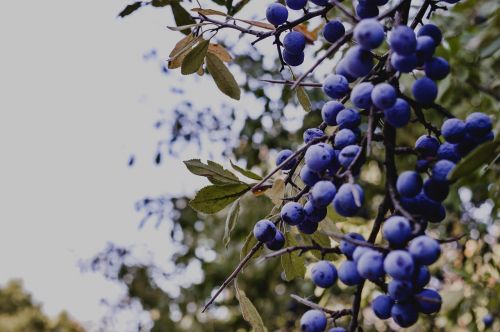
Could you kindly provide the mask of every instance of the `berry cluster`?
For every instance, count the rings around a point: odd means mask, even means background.
[[[319,128],[309,128],[304,133],[305,153],[301,155],[290,150],[282,150],[276,159],[277,166],[286,172],[301,166],[299,175],[304,185],[305,200],[302,204],[294,200],[282,205],[279,221],[261,220],[255,225],[254,236],[272,250],[280,250],[285,244],[284,234],[275,227],[280,220],[304,234],[313,234],[327,215],[327,207],[331,205],[340,216],[351,217],[359,213],[364,201],[364,190],[356,181],[365,160],[363,142],[368,134],[360,131],[361,115],[367,111],[383,115],[384,125],[399,128],[405,127],[410,121],[412,109],[432,106],[438,94],[436,81],[444,78],[451,72],[447,60],[433,55],[443,39],[440,29],[432,24],[425,24],[415,33],[412,28],[400,23],[388,28],[374,18],[378,15],[378,7],[386,4],[387,0],[370,1],[358,0],[356,7],[356,15],[362,19],[353,29],[352,36],[356,44],[349,49],[338,63],[333,74],[328,75],[322,85],[323,92],[333,100],[326,102],[320,111],[324,124]],[[382,230],[386,245],[375,245],[356,232],[343,235],[338,249],[347,259],[337,268],[329,261],[321,260],[311,268],[311,278],[315,285],[322,288],[332,287],[338,279],[347,286],[359,285],[368,280],[378,285],[385,294],[376,297],[371,305],[376,316],[381,319],[391,318],[402,327],[412,326],[418,319],[419,314],[433,314],[440,310],[442,300],[437,292],[426,287],[431,277],[428,266],[437,261],[441,252],[439,242],[425,234],[428,222],[441,222],[447,214],[442,204],[450,190],[448,176],[458,162],[480,144],[493,139],[492,122],[487,115],[474,111],[464,121],[451,117],[442,124],[440,133],[446,142],[441,143],[438,129],[435,136],[423,135],[417,140],[413,151],[418,157],[415,169],[402,172],[394,182],[397,198],[402,207],[384,221]],[[289,31],[283,39],[283,59],[288,65],[297,66],[304,62],[305,37],[299,31]],[[375,64],[373,51],[384,43],[387,34],[390,51],[387,69],[393,75],[382,79],[367,79]],[[314,309],[303,314],[300,324],[303,331],[325,331],[328,318],[323,311]],[[412,87],[413,100],[400,92],[395,76],[421,70],[426,75],[415,80]],[[344,26],[339,20],[331,20],[324,25],[323,34],[325,40],[333,44],[346,34]],[[287,23],[288,8],[275,2],[268,7],[266,15],[269,22],[277,26]],[[293,10],[303,10],[308,0],[287,0],[286,5]],[[328,6],[327,0],[311,0],[317,6]],[[345,331],[344,327],[334,327],[329,332]],[[333,127],[333,135],[327,135],[326,127]],[[352,107],[344,106],[348,100]]]

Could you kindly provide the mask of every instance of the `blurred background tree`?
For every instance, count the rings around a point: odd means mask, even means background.
[[[228,288],[205,315],[199,312],[203,305],[237,264],[246,238],[256,221],[268,214],[273,205],[268,198],[246,195],[228,247],[223,242],[227,209],[215,215],[198,214],[188,206],[189,197],[166,196],[147,197],[137,202],[136,209],[144,217],[139,221],[143,227],[152,222],[167,225],[174,248],[169,268],[165,269],[152,262],[139,261],[134,254],[135,248],[120,247],[112,244],[83,265],[83,269],[95,271],[124,286],[126,291],[120,301],[110,304],[110,315],[132,306],[139,306],[150,318],[138,325],[137,330],[168,331],[245,331],[251,329],[243,319],[232,287]],[[295,120],[301,125],[287,125],[291,109],[300,107],[292,91],[286,87],[271,86],[258,79],[281,79],[277,58],[273,66],[263,66],[263,57],[253,48],[238,47],[219,37],[218,42],[230,50],[234,57],[230,70],[238,73],[244,95],[258,100],[262,109],[242,116],[241,111],[224,105],[219,109],[195,109],[190,100],[197,95],[186,93],[186,101],[174,107],[175,120],[169,123],[159,118],[156,128],[165,132],[165,140],[158,142],[159,149],[154,161],[160,165],[163,153],[175,154],[188,144],[194,144],[201,150],[210,150],[214,142],[223,144],[224,158],[233,160],[259,174],[265,174],[272,167],[276,149],[295,148],[301,143],[303,130],[321,123],[319,111],[325,98],[319,89],[308,89],[312,111]],[[454,191],[445,202],[448,214],[446,220],[430,227],[432,233],[441,238],[462,234],[467,236],[457,243],[447,244],[441,259],[432,266],[433,278],[430,284],[442,291],[444,305],[439,315],[421,318],[418,324],[407,330],[484,331],[482,317],[488,312],[500,316],[500,267],[499,176],[498,160],[485,169],[478,170],[454,185]],[[461,119],[473,111],[481,111],[498,118],[500,94],[500,20],[497,0],[480,1],[465,0],[446,11],[440,10],[430,18],[445,34],[445,46],[439,49],[439,54],[449,60],[453,73],[439,83],[440,94],[438,102]],[[238,278],[238,285],[254,303],[269,331],[292,331],[297,329],[297,320],[307,308],[291,300],[288,294],[296,294],[336,309],[344,308],[351,300],[354,289],[338,285],[325,291],[315,288],[310,281],[299,279],[286,282],[279,259],[264,261],[255,258]],[[373,152],[362,172],[361,181],[367,197],[371,198],[364,208],[363,218],[335,219],[338,228],[343,232],[356,231],[366,235],[383,193],[382,146],[374,143]],[[376,319],[367,305],[375,292],[374,286],[364,292],[361,322],[364,331],[387,331],[398,327]],[[188,23],[187,10],[197,5],[189,1],[174,2],[161,0],[150,3],[156,7],[171,7],[177,25]],[[425,131],[418,125],[411,125],[399,133],[399,145],[413,146],[415,139]],[[249,1],[237,2],[214,0],[208,8],[229,11],[233,16],[244,9]],[[415,156],[405,155],[397,158],[399,170],[411,169],[415,162]],[[441,125],[442,117],[429,109],[425,115],[436,125]],[[128,6],[120,15],[126,16],[141,8],[140,2]],[[306,254],[305,262],[315,261],[314,255]],[[500,328],[498,318],[494,329]],[[165,71],[180,75],[164,67]]]
[[[49,317],[42,311],[42,307],[32,299],[32,295],[24,289],[20,280],[12,280],[0,289],[0,331],[7,332],[84,332],[83,328],[65,312],[61,312],[57,317],[53,318]]]

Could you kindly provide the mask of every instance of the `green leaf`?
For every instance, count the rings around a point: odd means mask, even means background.
[[[303,257],[299,255],[299,251],[294,251],[290,253],[287,253],[281,256],[281,264],[285,273],[285,277],[288,282],[298,277],[303,278],[306,272],[305,265],[305,261]],[[294,235],[289,232],[285,233],[285,247],[295,246],[298,245],[297,241],[295,240]]]
[[[246,256],[251,250],[258,242],[255,237],[252,231],[247,235],[243,246],[240,253],[240,259],[242,259],[246,257]],[[255,258],[259,257],[263,249],[262,245],[256,252],[253,256],[253,258]]]
[[[240,11],[250,0],[242,0],[237,3],[237,4],[233,6],[231,11],[230,14],[233,15]]]
[[[255,307],[248,297],[246,296],[244,292],[240,290],[237,284],[236,279],[234,283],[235,286],[236,296],[239,302],[243,318],[250,324],[255,332],[266,332],[267,330],[260,315]]]
[[[220,59],[214,54],[208,53],[206,57],[206,62],[208,70],[212,76],[216,84],[220,91],[232,98],[238,100],[240,99],[240,89],[234,77],[228,69]]]
[[[125,7],[118,15],[119,17],[123,17],[127,16],[131,14],[137,10],[142,6],[142,1],[138,1]]]
[[[232,168],[241,174],[251,179],[258,180],[256,181],[262,180],[262,177],[259,175],[249,170],[245,169],[242,168],[232,163],[234,162],[230,161]]]
[[[195,23],[190,14],[177,2],[172,2],[171,5],[172,11],[176,25],[178,26],[182,26],[191,24]],[[182,32],[188,35],[189,31],[190,30],[186,30]]]
[[[237,221],[239,215],[240,205],[240,201],[239,199],[234,202],[229,211],[226,219],[225,226],[223,241],[226,248],[228,247],[230,241],[230,237],[231,233],[233,230]]]
[[[307,93],[304,88],[305,87],[300,86],[298,87],[297,88],[297,97],[299,102],[303,108],[306,112],[310,112],[311,110],[311,103]]]
[[[198,191],[194,199],[189,202],[189,205],[195,210],[199,212],[211,214],[218,212],[228,205],[236,200],[250,189],[250,186],[243,184],[229,184],[225,185],[213,185],[205,187]]]
[[[208,160],[206,165],[198,159],[194,159],[190,160],[184,161],[184,163],[190,172],[196,175],[207,177],[210,182],[216,185],[231,184],[240,184],[242,183],[235,174],[225,169],[219,164],[209,160]]]
[[[152,0],[151,5],[154,7],[164,7],[172,4],[174,2],[178,2],[175,0]]]
[[[180,26],[167,26],[168,29],[174,31],[181,31],[193,28],[193,27],[197,27],[207,25],[209,24],[205,22],[199,22],[201,23],[196,23]]]
[[[453,182],[462,177],[468,175],[472,174],[474,171],[478,170],[481,165],[490,163],[497,158],[500,153],[500,139],[496,139],[495,141],[491,141],[483,144],[477,148],[473,150],[470,154],[460,161],[453,169],[448,176],[448,179]]]
[[[198,69],[202,66],[204,58],[207,53],[209,44],[209,40],[201,40],[185,57],[182,63],[181,68],[181,74],[186,75],[192,74],[198,71]]]
[[[491,56],[495,53],[500,49],[500,38],[497,38],[491,43],[487,46],[482,49],[481,54],[481,58],[483,58],[483,59]]]

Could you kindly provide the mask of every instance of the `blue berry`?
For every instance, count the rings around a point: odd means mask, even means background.
[[[261,242],[267,242],[273,240],[275,236],[276,232],[276,227],[270,220],[264,219],[259,221],[255,224],[253,231],[253,233],[257,240]]]
[[[442,299],[438,292],[434,290],[430,289],[424,289],[415,295],[416,303],[417,301],[417,306],[419,311],[425,314],[431,314],[439,312],[442,303]]]
[[[476,137],[472,137],[472,138],[477,145],[483,144],[484,143],[488,141],[492,141],[494,139],[494,135],[492,131],[491,131],[486,134],[482,136]]]
[[[274,251],[279,250],[283,247],[285,243],[285,239],[283,233],[278,230],[276,230],[276,233],[274,239],[265,243],[266,247],[269,249]]]
[[[310,169],[305,165],[301,169],[300,173],[300,177],[305,184],[311,187],[321,179],[321,177],[317,172],[313,171]]]
[[[372,83],[368,82],[361,82],[354,87],[351,92],[350,98],[352,103],[357,107],[361,109],[369,109],[372,103],[371,98],[371,94],[374,87]]]
[[[390,60],[391,62],[392,67],[398,71],[404,73],[409,73],[413,71],[417,66],[418,62],[417,55],[413,53],[406,55],[401,55],[398,53],[393,53]]]
[[[301,233],[308,234],[308,235],[312,234],[316,231],[318,227],[318,223],[316,222],[311,221],[310,219],[306,218],[303,222],[298,225],[297,227]]]
[[[280,25],[284,23],[285,23],[288,18],[288,12],[286,8],[286,7],[279,3],[273,3],[268,6],[266,12],[266,17],[269,22],[274,25]]]
[[[324,132],[321,129],[317,128],[309,128],[304,131],[303,136],[304,143],[308,143],[314,139],[317,138],[324,136]]]
[[[438,92],[438,88],[435,82],[427,77],[418,78],[414,83],[412,87],[412,93],[416,101],[421,104],[425,106],[431,105],[437,97]]]
[[[418,65],[422,65],[427,61],[431,60],[434,54],[436,45],[432,37],[423,35],[425,36],[421,36],[417,37],[417,40],[416,55],[418,59]]]
[[[453,143],[458,143],[465,137],[466,131],[466,127],[465,123],[461,120],[454,118],[445,120],[441,127],[441,132],[446,141]]]
[[[405,279],[409,279],[413,276],[414,270],[414,264],[413,260],[411,256],[407,251],[403,250],[392,250],[386,257],[384,261],[384,268],[385,272],[393,278],[398,280]]]
[[[427,266],[421,265],[423,266],[418,266],[415,268],[414,279],[413,278],[414,289],[417,290],[421,289],[426,286],[429,283],[431,275]]]
[[[381,109],[387,109],[391,107],[395,104],[397,97],[396,91],[393,86],[387,83],[378,83],[373,89],[371,95],[372,101],[374,105]]]
[[[344,109],[339,112],[338,113],[336,119],[337,124],[341,130],[342,129],[346,128],[352,130],[359,126],[361,119],[359,112],[356,111],[351,109]]]
[[[411,114],[411,110],[409,104],[403,99],[397,98],[394,106],[384,110],[384,115],[385,121],[395,128],[400,128],[405,126],[409,123]]]
[[[289,157],[293,155],[293,151],[287,149],[279,152],[276,159],[276,165],[278,166],[285,162]],[[281,169],[284,170],[290,170],[295,164],[296,160],[294,159],[292,159],[284,165]]]
[[[305,217],[305,213],[304,209],[301,204],[294,202],[288,202],[282,207],[280,215],[282,220],[288,224],[291,225],[297,225],[304,221]]]
[[[326,40],[331,43],[334,43],[342,37],[345,33],[345,29],[343,25],[340,21],[336,20],[332,20],[328,22],[324,25],[323,31],[323,35]]]
[[[347,241],[343,240],[340,241],[340,247],[339,245],[340,250],[347,258],[352,259],[352,257],[353,253],[357,246],[357,245]],[[361,234],[352,232],[345,235],[345,237],[352,239],[361,241],[365,241],[364,237]]]
[[[312,267],[311,272],[311,278],[314,284],[322,288],[327,288],[332,286],[336,282],[337,278],[337,271],[335,267],[331,262],[323,260],[318,262]]]
[[[438,140],[434,137],[426,135],[421,135],[417,140],[415,144],[415,148],[420,154],[420,155],[424,157],[435,156],[440,145]]]
[[[391,311],[392,307],[394,304],[394,300],[390,297],[386,295],[379,295],[372,301],[371,305],[372,309],[377,317],[380,319],[387,319],[391,317]]]
[[[424,68],[426,76],[434,80],[439,80],[443,79],[448,75],[450,71],[450,67],[448,63],[444,58],[440,57],[434,57],[425,63],[425,67]]]
[[[414,304],[410,302],[404,302],[400,303],[395,303],[391,310],[391,315],[394,320],[399,326],[404,328],[412,325],[416,323],[418,319],[418,312]]]
[[[334,184],[330,181],[323,180],[316,183],[313,187],[310,193],[310,201],[316,208],[320,208],[325,207],[332,202],[335,196],[336,192],[336,188]]]
[[[370,51],[366,50],[357,45],[350,48],[345,54],[344,58],[346,70],[353,76],[357,77],[361,77],[367,75],[372,69],[374,64],[373,61],[373,56]]]
[[[352,260],[357,263],[358,262],[360,257],[365,253],[372,250],[368,247],[362,246],[357,246],[352,254]]]
[[[328,125],[331,126],[335,126],[337,125],[336,118],[339,112],[344,109],[344,108],[343,104],[337,101],[327,101],[323,106],[321,112],[323,121]]]
[[[331,328],[328,332],[346,332],[346,329],[345,329],[341,327],[333,327],[335,328]]]
[[[318,223],[324,219],[326,217],[327,213],[327,209],[323,207],[315,207],[310,200],[304,206],[305,216],[305,220],[310,221],[314,223]]]
[[[412,232],[412,228],[409,221],[405,218],[400,216],[392,216],[385,221],[383,227],[383,232],[384,238],[388,240],[391,245],[396,246],[400,246],[404,244],[411,238]]]
[[[286,4],[290,9],[295,10],[299,10],[303,9],[306,5],[308,0],[286,0]]]
[[[341,98],[346,95],[349,91],[349,84],[347,80],[344,76],[336,74],[332,74],[327,77],[323,83],[323,90],[330,98],[337,99]]]
[[[439,258],[441,251],[439,244],[436,240],[424,235],[422,235],[417,237],[411,241],[408,249],[410,253],[416,262],[420,264],[426,265],[430,265],[434,263]]]
[[[485,326],[485,327],[489,327],[492,326],[494,319],[494,317],[490,314],[489,313],[483,317],[483,322]]]
[[[304,60],[304,52],[296,53],[289,52],[287,49],[284,49],[282,53],[284,62],[291,66],[298,66],[302,64]]]
[[[358,23],[354,29],[354,38],[358,43],[362,47],[369,50],[374,49],[380,46],[385,38],[383,25],[375,19],[364,19]]]
[[[427,171],[430,165],[430,163],[428,160],[424,159],[418,159],[416,163],[416,167],[415,168],[417,172],[422,173]]]
[[[354,185],[346,183],[339,188],[337,193],[334,199],[333,204],[337,213],[342,216],[347,217],[354,216],[358,212],[362,205],[364,200],[364,192],[359,185]],[[357,193],[357,200],[354,196],[354,193]]]
[[[447,183],[446,182],[438,181],[432,178],[429,179],[425,181],[423,189],[426,196],[435,201],[439,201],[440,202],[444,200],[448,195],[449,191],[449,187]]]
[[[401,280],[393,279],[388,285],[388,292],[391,298],[397,301],[403,301],[408,300],[411,296],[413,292],[413,287],[411,282],[405,280]]]
[[[475,112],[467,116],[465,123],[467,132],[470,136],[475,137],[479,137],[487,134],[491,131],[492,127],[492,123],[490,118],[485,114],[479,112]]]
[[[349,129],[341,129],[335,136],[334,141],[334,145],[335,149],[342,149],[347,146],[355,144],[357,139],[356,135]]]
[[[361,147],[357,145],[350,145],[345,147],[344,147],[341,151],[338,158],[339,162],[344,168],[348,168],[354,161],[358,155],[359,154],[361,153]]]
[[[439,182],[443,182],[446,183],[447,181],[447,177],[448,175],[455,166],[456,165],[452,162],[448,160],[439,160],[434,166],[432,170],[432,179]]]
[[[313,309],[304,313],[300,321],[301,330],[304,332],[323,332],[325,329],[327,324],[327,320],[326,316],[324,312],[320,310]]]
[[[283,47],[289,52],[295,54],[299,54],[303,52],[306,45],[306,40],[303,34],[297,31],[292,31],[287,34],[286,35],[283,40]]]
[[[350,260],[345,260],[340,266],[338,272],[338,276],[341,281],[346,285],[348,286],[352,286],[360,284],[364,279],[360,276],[357,270],[356,263]]]
[[[417,203],[412,213],[420,214],[424,216],[431,222],[438,222],[444,219],[446,215],[446,212],[444,208],[440,203],[430,199],[424,192],[420,192],[415,198]]]
[[[335,153],[332,147],[324,143],[320,143],[313,145],[308,148],[305,154],[305,162],[308,168],[312,170],[312,171],[321,172],[327,169],[329,165],[333,162],[335,157]]]
[[[356,80],[357,77],[348,71],[346,66],[347,62],[343,59],[341,59],[337,64],[335,68],[335,73],[343,76],[349,81],[347,82],[352,82]]]
[[[384,261],[382,254],[378,252],[374,251],[370,251],[363,254],[360,258],[357,264],[357,269],[359,273],[363,278],[371,280],[376,280],[380,278],[384,275],[383,261]]]
[[[421,191],[422,185],[422,180],[420,176],[417,172],[411,171],[405,171],[400,174],[398,178],[396,183],[396,187],[400,195],[404,197],[413,197],[417,195]]]
[[[417,43],[415,34],[413,30],[409,27],[404,25],[399,25],[393,29],[389,37],[389,42],[391,49],[395,52],[403,55],[407,55],[411,54],[415,52]]]
[[[424,24],[420,29],[417,34],[419,37],[422,36],[428,36],[432,38],[435,44],[435,46],[437,46],[441,43],[442,39],[442,35],[441,31],[436,25],[432,24]]]
[[[359,3],[358,3],[355,9],[356,13],[356,14],[359,18],[364,19],[370,18],[378,16],[379,12],[378,7],[375,5],[370,5],[366,6]]]

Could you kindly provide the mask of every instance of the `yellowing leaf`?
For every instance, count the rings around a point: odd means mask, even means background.
[[[185,56],[190,50],[193,43],[194,38],[191,33],[183,38],[178,42],[176,44],[174,48],[169,54],[168,69],[174,69],[180,67]]]
[[[205,56],[207,53],[209,42],[208,40],[202,40],[186,55],[182,63],[181,68],[181,73],[184,75],[188,75],[197,72],[200,67],[203,63]]]
[[[219,90],[230,97],[239,101],[241,92],[239,87],[234,77],[228,69],[220,59],[215,55],[211,53],[207,53],[206,58],[206,64],[208,70],[212,76]]]
[[[318,32],[314,30],[312,31],[314,32],[309,32],[306,25],[302,24],[299,24],[292,29],[299,32],[300,32],[303,34],[306,40],[309,44],[313,44],[314,41],[317,40],[318,36]]]
[[[228,16],[228,15],[220,11],[211,9],[195,8],[194,8],[190,11],[196,12],[202,15],[207,16],[213,15],[220,16]]]
[[[304,88],[305,87],[300,86],[296,88],[297,98],[299,102],[302,107],[306,112],[310,112],[311,110],[311,103],[308,95]]]
[[[240,19],[235,19],[237,20],[251,25],[270,30],[275,30],[275,29],[274,25],[268,23],[262,22],[257,21]]]
[[[264,324],[260,315],[255,307],[248,297],[246,296],[244,292],[240,290],[237,284],[237,280],[234,281],[235,286],[236,296],[239,302],[243,318],[250,324],[255,332],[266,332],[267,330]]]
[[[209,52],[215,55],[221,60],[225,62],[230,62],[233,60],[231,56],[227,50],[222,46],[218,44],[210,44],[208,49],[208,53]]]
[[[280,178],[277,178],[274,182],[272,188],[266,191],[266,195],[270,198],[272,202],[276,205],[281,203],[284,196],[285,188],[285,183],[284,179]]]

